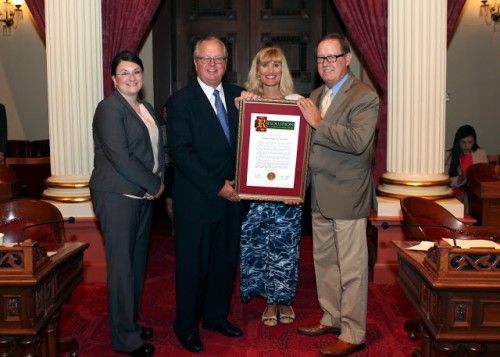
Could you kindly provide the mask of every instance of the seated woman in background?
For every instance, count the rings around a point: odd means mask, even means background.
[[[486,152],[478,146],[477,141],[476,133],[473,127],[469,125],[464,125],[459,127],[455,135],[452,148],[448,150],[448,154],[445,167],[448,167],[448,174],[451,180],[450,185],[453,189],[455,197],[464,203],[467,209],[466,195],[463,187],[466,183],[466,172],[469,167],[477,163],[488,163]]]

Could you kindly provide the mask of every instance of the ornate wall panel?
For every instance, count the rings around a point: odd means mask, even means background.
[[[198,39],[209,34],[220,37],[227,45],[229,57],[226,79],[233,83],[244,84],[252,57],[262,46],[271,43],[281,46],[286,54],[298,93],[307,94],[313,89],[316,69],[313,59],[315,44],[321,35],[322,31],[322,11],[325,1],[297,0],[293,1],[277,0],[261,0],[257,1],[237,0],[193,0],[189,1],[175,0],[171,10],[175,15],[175,24],[172,28],[174,33],[172,37],[176,45],[172,48],[173,66],[171,73],[173,83],[172,90],[180,89],[195,75],[192,57],[194,45]]]

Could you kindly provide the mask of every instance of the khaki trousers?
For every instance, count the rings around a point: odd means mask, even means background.
[[[368,255],[366,237],[366,231],[367,219],[343,220],[326,218],[317,209],[312,212],[313,242],[313,251],[317,291],[319,303],[323,311],[323,315],[320,321],[322,325],[339,327],[342,331],[338,339],[355,344],[359,344],[365,342],[367,306],[368,280]]]

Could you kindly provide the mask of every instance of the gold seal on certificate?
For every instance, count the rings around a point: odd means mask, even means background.
[[[274,180],[276,178],[276,174],[273,172],[269,172],[267,175],[267,179],[270,181]]]

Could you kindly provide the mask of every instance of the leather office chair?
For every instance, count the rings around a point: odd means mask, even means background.
[[[449,238],[454,237],[458,239],[485,239],[489,240],[500,241],[500,234],[495,227],[467,225],[458,219],[442,206],[431,200],[418,197],[406,197],[401,200],[401,208],[403,217],[403,232],[408,240],[438,240],[442,238]],[[413,225],[422,225],[420,226],[405,226],[404,224]],[[429,227],[425,225],[441,226],[439,227]]]
[[[53,243],[59,243],[64,242],[64,235],[65,237],[63,218],[61,213],[58,208],[47,202],[38,200],[24,199],[16,199],[0,204],[0,233],[4,233],[4,243],[10,243],[21,242],[27,239],[32,239],[33,241]],[[55,221],[54,223],[40,225],[29,227],[31,225],[44,222],[50,222]]]

